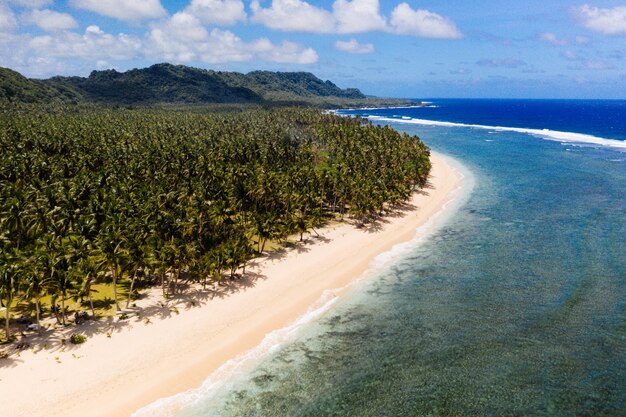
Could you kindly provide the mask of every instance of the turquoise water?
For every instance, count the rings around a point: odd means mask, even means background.
[[[176,416],[187,417],[214,416],[625,416],[626,412],[626,153],[620,149],[568,144],[546,140],[523,133],[472,128],[393,124],[395,128],[420,135],[429,146],[460,161],[474,175],[475,187],[465,203],[427,241],[400,256],[337,303],[321,318],[306,327],[291,341],[250,369],[197,395],[178,398],[192,404]]]

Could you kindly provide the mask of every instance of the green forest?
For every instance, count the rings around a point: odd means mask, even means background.
[[[223,112],[67,107],[9,106],[0,111],[0,302],[4,310],[5,339],[10,339],[10,317],[18,305],[38,324],[43,314],[43,300],[62,307],[54,312],[59,323],[67,323],[67,302],[80,299],[93,314],[93,287],[104,285],[112,290],[115,312],[143,285],[160,285],[166,298],[182,290],[181,282],[218,283],[266,249],[266,243],[300,236],[324,223],[348,216],[358,223],[366,222],[387,208],[404,202],[416,188],[425,186],[430,169],[429,150],[417,137],[399,133],[388,127],[374,126],[364,119],[341,117],[318,110],[297,108],[251,109]],[[123,301],[117,292],[123,281],[129,297]]]

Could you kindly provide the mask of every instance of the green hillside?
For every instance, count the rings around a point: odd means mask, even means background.
[[[119,73],[115,70],[94,71],[87,77],[68,77],[58,76],[45,80],[29,79],[12,70],[0,68],[0,102],[21,103],[69,103],[152,106],[162,104],[185,105],[227,104],[282,105],[311,105],[319,107],[335,107],[409,104],[406,100],[368,98],[360,91],[354,88],[342,89],[330,81],[324,81],[308,72],[284,72],[254,71],[247,74],[232,72],[221,72],[165,63]]]
[[[205,70],[182,66],[176,66],[169,64],[159,64],[143,69],[135,69],[122,73],[113,70],[99,71],[93,71],[88,78],[76,77],[53,77],[50,82],[72,86],[82,93],[83,97],[90,102],[116,104],[144,104],[169,103],[187,103],[191,104],[206,103],[258,103],[263,101],[262,97],[248,88],[228,85],[215,74]]]
[[[305,72],[284,72],[254,71],[247,74],[243,74],[234,72],[221,72],[215,73],[219,76],[226,82],[231,85],[244,86],[249,88],[261,95],[267,100],[273,101],[290,100],[296,100],[305,98],[320,97],[330,97],[348,99],[364,99],[367,97],[357,89],[341,89],[330,81],[324,81],[318,78],[313,74]]]
[[[39,80],[30,80],[17,72],[9,69],[0,67],[0,102],[19,103],[39,103],[62,102],[74,102],[79,100],[79,95],[69,87],[64,85],[55,86]]]

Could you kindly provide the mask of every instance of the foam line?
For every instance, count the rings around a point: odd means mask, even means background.
[[[259,345],[226,362],[206,379],[200,387],[158,400],[134,412],[130,417],[170,417],[176,415],[186,408],[204,399],[207,395],[234,375],[243,373],[260,359],[275,352],[294,337],[303,326],[321,317],[337,300],[337,294],[342,289],[332,289],[325,291],[318,301],[303,315],[287,326],[268,333]]]
[[[575,143],[583,143],[622,149],[626,149],[626,141],[602,138],[590,135],[571,132],[565,132],[546,129],[534,129],[510,127],[494,126],[436,121],[415,118],[407,119],[403,118],[401,119],[370,115],[368,118],[377,121],[437,126],[450,127],[466,127],[490,130],[511,132],[524,133],[550,140],[562,142]]]

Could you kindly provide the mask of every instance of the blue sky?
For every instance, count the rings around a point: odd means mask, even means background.
[[[12,68],[30,77],[45,78],[54,75],[88,75],[91,70],[113,68],[122,71],[161,62],[170,62],[205,68],[246,72],[252,70],[309,71],[324,79],[330,79],[342,87],[358,87],[367,94],[398,97],[591,98],[626,98],[626,1],[508,0],[380,0],[6,0],[0,0],[0,66]]]

